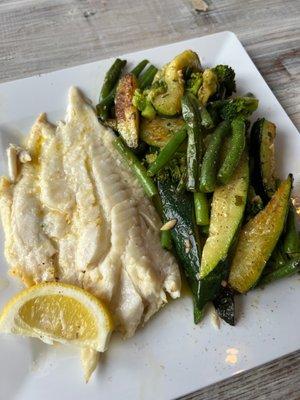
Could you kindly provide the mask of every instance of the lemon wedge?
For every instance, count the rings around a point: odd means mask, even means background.
[[[66,344],[72,344],[80,347],[92,349],[99,352],[105,351],[107,347],[113,327],[112,320],[107,309],[98,299],[79,287],[62,283],[54,283],[44,283],[35,285],[20,292],[10,299],[4,308],[0,315],[0,333],[10,333],[38,338],[51,345],[54,341]]]

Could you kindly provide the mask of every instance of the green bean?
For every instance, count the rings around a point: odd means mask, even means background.
[[[201,133],[201,119],[197,102],[196,104],[197,99],[191,94],[187,93],[187,94],[183,96],[181,101],[182,109],[182,114],[187,126],[188,139],[187,150],[187,182],[186,186],[189,191],[196,191],[196,187],[198,182],[198,171],[200,160],[201,162],[202,142],[200,147]]]
[[[222,144],[225,137],[230,131],[230,123],[226,121],[222,121],[218,126],[212,135],[208,145],[207,149],[203,158],[200,177],[200,191],[206,193],[213,192],[215,188],[216,184],[217,172],[219,153],[220,153]]]
[[[287,263],[287,258],[285,254],[282,250],[282,246],[281,239],[277,244],[271,255],[270,259],[269,259],[265,269],[263,272],[264,275],[265,271],[265,270],[270,269],[273,271],[278,269]]]
[[[126,60],[117,59],[106,74],[100,96],[99,103],[96,107],[97,116],[102,120],[105,121],[109,118],[109,110],[113,104],[117,85],[118,81],[123,69],[126,64]]]
[[[156,74],[158,70],[155,66],[151,65],[150,65],[144,73],[138,80],[138,85],[139,89],[143,90],[151,85]]]
[[[298,233],[296,229],[295,220],[295,212],[293,204],[291,203],[290,205],[286,223],[286,231],[284,235],[283,242],[283,250],[290,258],[297,257],[300,255],[300,242]]]
[[[146,60],[142,60],[139,64],[138,63],[136,67],[131,70],[131,72],[137,79],[141,73],[144,69],[145,67],[149,62],[149,61],[145,59]]]
[[[96,108],[96,112],[98,119],[99,119],[103,122],[107,121],[109,118],[109,113],[107,108],[102,106],[97,105]]]
[[[165,231],[160,231],[160,239],[162,248],[169,250],[171,250],[172,246],[172,238],[170,229]],[[165,222],[167,221],[164,221],[163,208],[162,204],[161,199],[158,194],[157,196],[154,196],[152,200],[158,214],[163,222]]]
[[[205,128],[210,129],[214,127],[214,123],[213,119],[210,114],[207,110],[206,107],[201,107],[200,111],[201,119],[201,123]]]
[[[161,198],[158,193],[157,196],[156,194],[152,199],[152,201],[156,210],[162,221],[163,221],[163,207]]]
[[[97,116],[102,120],[107,120],[109,116],[109,110],[112,106],[114,102],[114,99],[116,91],[117,85],[115,85],[115,86],[107,97],[104,98],[101,102],[97,104],[96,108]]]
[[[157,174],[172,158],[180,146],[186,138],[187,134],[187,130],[185,126],[174,133],[172,137],[162,149],[155,160],[150,166],[147,171],[149,176],[153,176]]]
[[[225,158],[220,169],[218,173],[218,179],[221,184],[225,184],[229,182],[239,162],[245,147],[245,137],[246,129],[245,122],[243,118],[238,117],[233,120],[231,124],[232,130],[232,134]]]
[[[172,246],[172,239],[170,230],[165,230],[167,231],[161,231],[160,237],[162,249],[163,248],[167,250],[171,250]]]
[[[287,262],[287,263],[276,270],[269,273],[264,276],[259,280],[258,285],[264,285],[282,278],[285,277],[292,275],[298,272],[300,272],[300,258],[295,258],[297,259],[292,259]]]
[[[194,194],[194,204],[196,221],[197,225],[205,226],[209,225],[209,207],[207,199],[206,194],[201,192],[197,192],[195,193]]]
[[[119,79],[123,69],[124,68],[126,64],[126,60],[122,60],[118,58],[117,58],[107,72],[105,76],[103,85],[101,89],[99,101],[108,96],[112,90]]]
[[[113,105],[116,91],[118,83],[118,81],[117,80],[114,86],[106,97],[103,97],[96,107],[97,116],[103,121],[106,121],[109,117],[109,111]],[[143,60],[130,72],[137,77],[138,77],[148,62],[148,60]]]
[[[121,138],[116,138],[113,143],[116,149],[126,162],[142,186],[146,194],[150,198],[159,193],[156,186],[150,177],[149,177],[145,168],[134,154],[124,143]]]

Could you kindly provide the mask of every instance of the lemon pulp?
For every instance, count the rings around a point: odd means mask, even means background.
[[[36,297],[29,300],[19,309],[19,317],[28,325],[34,329],[46,332],[50,335],[57,338],[63,338],[67,340],[72,340],[76,339],[81,340],[93,339],[97,337],[97,328],[92,313],[78,301],[76,299],[59,294],[53,294]]]

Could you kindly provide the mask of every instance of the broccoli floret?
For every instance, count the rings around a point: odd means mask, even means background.
[[[162,78],[153,82],[149,91],[147,91],[151,100],[157,96],[161,94],[162,94],[166,93],[168,89],[166,81]]]
[[[222,119],[231,121],[238,116],[241,116],[247,118],[257,109],[258,105],[258,99],[251,97],[239,97],[235,98],[222,101],[215,102],[215,107],[219,110],[219,114]]]
[[[145,118],[151,120],[155,118],[156,112],[151,102],[150,101],[146,101],[146,103],[145,108],[141,111],[141,115]]]
[[[202,84],[198,92],[198,96],[201,106],[205,106],[210,97],[214,95],[216,93],[218,86],[218,79],[216,73],[212,70],[214,69],[205,69],[202,76],[203,79]]]
[[[177,152],[174,156],[162,170],[157,174],[156,179],[160,181],[169,180],[177,184],[179,183],[181,179],[185,177],[186,171],[186,155],[185,153]]]
[[[220,99],[228,97],[232,95],[232,93],[236,91],[235,74],[234,70],[230,67],[227,65],[217,65],[217,66],[213,68],[213,69],[217,76],[218,80],[218,91]]]
[[[154,119],[156,114],[155,110],[149,98],[148,97],[147,91],[142,92],[138,89],[136,89],[132,100],[132,104],[140,111],[142,116],[147,119]]]
[[[193,95],[197,96],[197,94],[201,85],[202,85],[203,79],[202,72],[193,72],[190,77],[187,81],[186,86],[186,90],[193,94]]]
[[[148,153],[145,157],[145,159],[148,165],[149,165],[155,161],[157,157],[158,154],[154,152],[155,153]]]

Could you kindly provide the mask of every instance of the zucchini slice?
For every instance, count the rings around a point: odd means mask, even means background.
[[[132,74],[126,74],[120,79],[116,90],[115,101],[115,111],[118,131],[125,141],[129,148],[135,148],[138,146],[139,126],[139,113],[136,107],[132,103],[134,93],[137,88],[137,81],[136,77]]]
[[[224,321],[233,326],[235,325],[235,311],[234,294],[231,290],[226,287],[221,287],[219,293],[215,299],[214,299],[213,303],[218,314],[220,318],[222,318]]]
[[[201,257],[201,250],[198,231],[194,216],[194,209],[193,197],[191,193],[178,193],[176,190],[177,184],[168,179],[158,181],[158,190],[162,202],[164,218],[165,221],[176,220],[175,226],[171,229],[171,233],[176,252],[182,268],[193,296],[194,310],[194,322],[198,323],[202,317],[202,307],[199,306],[199,292],[200,282],[198,279],[199,266]]]
[[[235,251],[231,265],[229,279],[229,283],[230,287],[243,294],[253,287],[258,280],[282,232],[289,207],[289,200],[292,187],[292,175],[289,175],[287,179],[283,181],[265,208],[261,211],[242,228]]]
[[[157,72],[151,89],[150,90],[150,95],[154,107],[159,114],[167,116],[173,116],[181,112],[181,99],[184,93],[184,89],[183,70],[189,67],[194,71],[200,70],[201,66],[199,58],[197,54],[191,50],[186,50],[178,55],[169,63],[165,65],[162,69]],[[163,82],[166,86],[166,91],[162,93],[156,92],[156,86]]]
[[[225,260],[241,223],[244,213],[247,197],[249,181],[249,174],[248,157],[244,155],[231,180],[228,184],[216,188],[213,197],[211,208],[211,220],[209,228],[209,235],[203,249],[200,271],[200,279],[205,278],[220,262]]]
[[[254,124],[251,131],[251,143],[250,145],[251,155],[254,161],[253,176],[253,181],[256,191],[263,199],[265,203],[270,199],[276,190],[275,163],[275,153],[274,142],[276,134],[276,127],[273,123],[263,118],[257,120]]]

